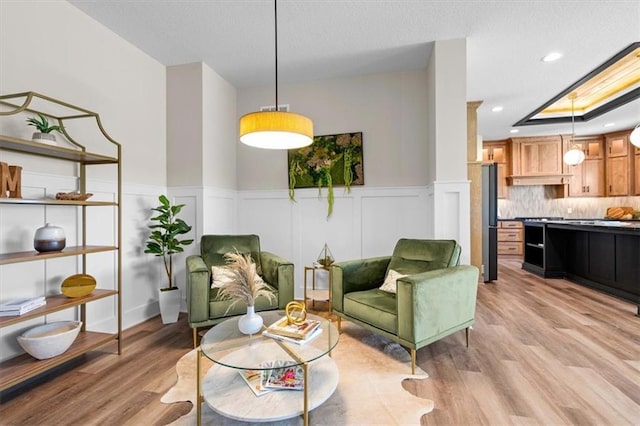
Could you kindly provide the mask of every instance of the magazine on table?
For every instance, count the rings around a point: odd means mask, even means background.
[[[266,376],[269,370],[239,370],[240,375],[256,396],[260,396],[271,392],[277,390],[274,388],[265,388]]]
[[[322,327],[317,327],[313,332],[304,339],[295,338],[272,333],[267,330],[263,331],[263,336],[286,342],[293,343],[299,345],[303,345],[312,341],[323,332]]]
[[[302,390],[304,387],[304,368],[300,365],[291,365],[291,361],[279,360],[269,361],[263,363],[263,367],[271,367],[271,370],[265,370],[266,376],[264,387],[268,389],[291,390]]]
[[[287,317],[283,317],[268,327],[267,330],[270,334],[276,334],[282,336],[290,337],[298,339],[305,339],[311,336],[314,331],[319,327],[320,321],[311,319],[307,319],[300,324],[292,323],[290,324]]]

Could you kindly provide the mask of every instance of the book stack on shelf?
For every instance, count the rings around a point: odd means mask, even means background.
[[[39,297],[15,299],[0,305],[0,316],[17,316],[22,315],[40,307],[46,305],[46,299],[43,295]]]
[[[266,361],[260,365],[261,370],[239,370],[241,376],[256,396],[260,396],[278,390],[301,390],[304,388],[303,367],[300,365],[291,365],[291,362],[282,360],[277,360],[273,361]]]
[[[287,317],[283,317],[268,327],[263,333],[264,336],[284,341],[301,345],[309,342],[322,333],[322,329],[320,326],[320,321],[311,319],[307,319],[301,323],[290,323]]]

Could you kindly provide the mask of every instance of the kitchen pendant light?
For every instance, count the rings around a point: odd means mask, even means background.
[[[631,133],[629,137],[629,141],[636,147],[640,148],[640,122],[634,129]],[[636,173],[638,172],[637,170]]]
[[[277,40],[277,0],[274,0],[275,34],[275,111],[263,111],[246,114],[240,118],[239,129],[239,136],[242,143],[254,147],[268,149],[295,149],[310,145],[313,141],[313,124],[311,119],[302,115],[278,110],[278,69]]]
[[[575,92],[568,95],[571,101],[572,117],[571,149],[564,154],[563,159],[566,164],[570,166],[574,166],[579,164],[583,162],[585,158],[585,155],[583,151],[575,142],[575,127],[574,104],[575,100],[577,96]]]

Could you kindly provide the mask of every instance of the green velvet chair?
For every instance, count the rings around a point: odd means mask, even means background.
[[[200,255],[191,255],[186,258],[186,274],[188,323],[193,330],[193,337],[194,347],[197,347],[197,328],[214,325],[232,316],[246,314],[246,303],[237,303],[229,310],[232,301],[226,300],[220,300],[217,296],[217,289],[211,289],[211,267],[225,265],[224,253],[238,251],[243,254],[250,254],[256,265],[258,273],[269,286],[276,296],[275,303],[263,297],[257,298],[255,309],[259,311],[285,309],[287,303],[294,299],[294,267],[293,263],[270,252],[261,251],[259,237],[255,235],[203,235],[200,244]]]
[[[466,329],[466,344],[469,345],[469,327],[473,325],[474,320],[479,272],[475,266],[458,265],[461,249],[454,240],[435,240],[401,239],[397,243],[392,256],[379,257],[334,263],[330,268],[332,288],[331,302],[333,313],[338,316],[338,329],[341,319],[348,320],[390,339],[410,349],[411,354],[412,374],[415,374],[416,350],[462,329]],[[397,294],[379,290],[388,270],[394,270],[406,276],[397,280]]]

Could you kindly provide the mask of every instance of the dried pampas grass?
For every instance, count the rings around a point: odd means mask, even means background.
[[[268,286],[256,272],[256,265],[253,261],[250,255],[245,255],[238,253],[228,252],[224,256],[227,263],[228,275],[231,279],[218,287],[218,296],[223,300],[233,300],[227,311],[237,303],[243,301],[249,306],[255,306],[255,300],[261,296],[265,297],[271,301],[275,301],[275,296]]]

